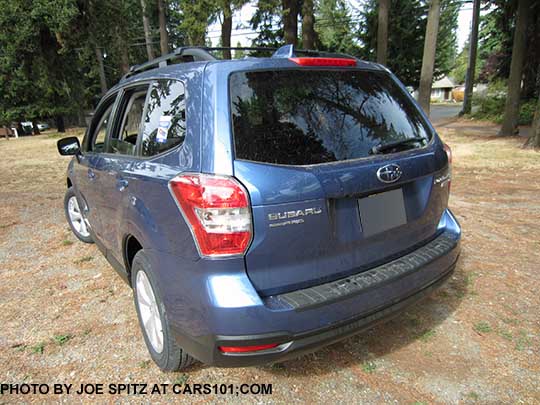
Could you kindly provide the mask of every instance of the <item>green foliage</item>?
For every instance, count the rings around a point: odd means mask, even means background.
[[[534,118],[535,110],[537,105],[537,101],[533,99],[529,99],[531,100],[526,101],[521,104],[518,122],[519,125],[528,125],[532,124]]]
[[[506,99],[506,82],[501,80],[491,82],[486,93],[481,96],[476,96],[474,102],[480,107],[472,116],[477,119],[488,120],[498,123],[502,123]],[[537,102],[535,99],[531,99],[522,102],[521,104],[518,122],[519,125],[530,125],[533,120]]]
[[[62,334],[58,335],[52,336],[55,343],[59,345],[63,345],[69,341],[72,337],[72,335],[68,334]]]
[[[467,41],[462,49],[459,53],[456,58],[455,63],[452,69],[449,73],[449,76],[453,79],[455,84],[464,84],[466,79],[466,74],[468,66],[469,51],[470,45],[469,41]],[[477,57],[475,69],[475,83],[478,83],[479,74],[483,67],[483,60],[481,60],[477,53]]]
[[[492,331],[492,328],[488,322],[484,321],[479,321],[481,322],[477,322],[474,326],[475,331],[476,331],[479,333],[488,333]]]
[[[277,47],[283,45],[283,31],[281,11],[281,0],[258,0],[256,3],[256,10],[250,21],[250,24],[253,30],[258,32],[258,36],[253,39],[252,46],[259,47]]]
[[[315,30],[320,42],[318,48],[324,50],[359,55],[359,46],[355,43],[354,34],[356,28],[352,20],[351,11],[347,3],[343,0],[319,0],[318,4],[315,11]]]
[[[179,8],[181,12],[182,19],[179,28],[181,31],[185,32],[187,41],[186,45],[195,45],[202,46],[206,45],[206,33],[208,26],[214,18],[219,9],[217,0],[179,0]]]

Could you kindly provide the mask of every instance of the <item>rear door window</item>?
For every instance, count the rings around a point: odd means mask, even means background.
[[[148,104],[143,124],[143,128],[141,144],[141,155],[148,157],[153,156],[166,151],[183,143],[186,135],[186,117],[185,92],[183,83],[175,80],[158,80],[152,85],[148,99]]]
[[[107,153],[127,155],[135,155],[138,136],[143,114],[148,87],[144,86],[126,90],[122,98],[118,114],[117,115],[120,119],[115,126],[116,127],[108,140],[106,149]]]
[[[423,146],[430,138],[429,132],[423,119],[408,97],[387,73],[381,72],[350,70],[346,71],[330,70],[326,71],[312,70],[279,70],[271,71],[237,72],[230,76],[229,87],[236,158],[261,162],[291,165],[306,165],[355,159],[370,156],[374,147],[413,138],[420,138],[417,142],[408,143],[407,148]]]

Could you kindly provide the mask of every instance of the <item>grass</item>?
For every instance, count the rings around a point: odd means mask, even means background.
[[[370,374],[374,372],[376,372],[375,371],[377,367],[375,363],[371,361],[367,361],[362,364],[362,370],[366,373]]]
[[[472,391],[467,394],[467,398],[475,401],[479,400],[480,397],[479,394],[473,391]]]
[[[38,354],[42,354],[44,353],[45,343],[43,342],[41,342],[31,347],[32,354],[33,353]]]
[[[492,327],[491,326],[488,322],[484,321],[479,321],[481,322],[477,322],[474,326],[474,330],[479,333],[482,334],[489,333],[492,331]]]
[[[173,384],[177,384],[182,385],[186,384],[189,379],[189,375],[185,373],[182,374],[181,374],[174,380]]]
[[[69,334],[60,334],[62,335],[57,335],[53,336],[53,339],[56,344],[61,345],[62,345],[68,342],[73,336]]]
[[[513,336],[509,331],[501,330],[500,329],[499,334],[500,336],[509,341],[511,341],[513,337]]]
[[[428,341],[436,335],[436,331],[431,329],[429,329],[425,331],[419,336],[420,341],[426,342]]]
[[[149,368],[150,364],[150,360],[145,360],[138,363],[138,364],[140,368],[145,369]]]
[[[527,332],[524,330],[520,330],[519,335],[516,340],[515,349],[519,351],[522,351],[530,347],[531,343],[531,339],[527,336]]]
[[[73,244],[74,242],[70,240],[66,239],[62,241],[62,245],[65,246],[69,246]]]
[[[75,264],[80,264],[91,261],[93,260],[93,256],[85,256],[81,258],[74,261]]]

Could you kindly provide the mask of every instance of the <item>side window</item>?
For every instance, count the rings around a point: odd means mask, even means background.
[[[147,91],[147,88],[136,88],[138,89],[128,91],[124,94],[118,116],[121,120],[116,122],[115,128],[107,144],[107,152],[128,155],[134,155],[140,126],[142,119]]]
[[[88,143],[87,151],[93,152],[100,153],[104,152],[104,147],[107,134],[108,123],[109,123],[112,110],[116,96],[110,98],[102,108],[98,111],[96,116],[89,130],[90,139]]]
[[[144,120],[141,147],[141,155],[148,157],[161,153],[183,143],[185,138],[186,130],[186,120],[185,91],[183,83],[175,80],[159,80],[152,85],[150,92],[147,110]]]

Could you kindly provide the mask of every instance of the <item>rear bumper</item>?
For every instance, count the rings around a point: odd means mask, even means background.
[[[186,351],[206,364],[228,367],[255,365],[295,357],[348,337],[368,328],[375,323],[398,314],[405,308],[429,294],[446,280],[454,270],[460,251],[460,227],[448,209],[441,220],[439,237],[414,251],[391,262],[362,273],[329,283],[277,296],[262,298],[253,290],[249,281],[235,275],[220,276],[217,283],[212,279],[205,281],[205,287],[198,291],[191,289],[198,297],[199,304],[191,306],[199,310],[194,319],[189,317],[189,321],[173,316],[170,322],[178,342]],[[278,347],[260,352],[240,353],[222,353],[218,346],[251,346],[278,343]],[[165,305],[172,307],[168,315],[180,313],[174,302]],[[210,295],[200,299],[201,290]]]

